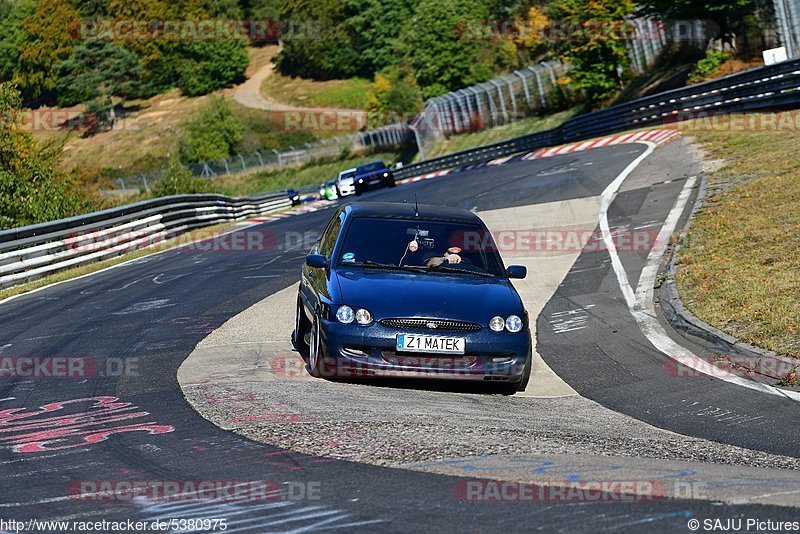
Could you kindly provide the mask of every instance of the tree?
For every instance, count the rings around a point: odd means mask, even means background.
[[[314,21],[314,26],[298,26],[296,32],[307,32],[319,27],[319,35],[303,35],[298,33],[283,35],[283,49],[276,59],[276,65],[281,72],[289,75],[320,79],[347,78],[357,75],[359,59],[352,42],[354,36],[349,33],[344,23],[347,17],[344,3],[340,0],[290,0],[286,4],[282,13],[283,19],[291,21]]]
[[[66,0],[38,0],[35,12],[23,20],[22,26],[27,35],[24,43],[19,46],[18,64],[14,78],[26,97],[34,99],[44,96],[49,96],[56,87],[58,80],[58,68],[61,62],[68,57],[75,44],[74,34],[77,29],[79,14]]]
[[[412,71],[407,65],[388,67],[377,74],[367,97],[366,111],[368,112],[368,121],[367,128],[375,127],[397,122],[405,122],[422,109],[423,102],[420,90]],[[369,122],[377,122],[377,124],[369,124]]]
[[[619,90],[623,81],[620,72],[625,72],[629,64],[624,31],[608,31],[623,25],[627,16],[633,12],[635,6],[632,0],[593,0],[589,2],[582,0],[556,0],[550,7],[548,15],[551,19],[558,21],[566,30],[561,38],[550,42],[562,60],[570,64],[570,70],[567,80],[572,87],[585,93],[592,103],[598,103],[609,98]]]
[[[28,37],[23,27],[23,20],[33,15],[36,10],[36,0],[21,0],[17,2],[10,2],[10,0],[0,0],[0,81],[11,81],[17,69],[20,48]]]
[[[75,48],[69,58],[59,66],[59,80],[57,86],[59,104],[65,106],[86,103],[101,125],[113,127],[115,119],[114,109],[111,97],[131,98],[137,94],[141,76],[141,68],[137,57],[127,49],[109,42],[95,39],[87,42]]]
[[[177,85],[187,96],[197,96],[208,93],[218,88],[226,86],[244,79],[244,73],[249,63],[249,59],[244,41],[238,40],[206,41],[189,41],[181,44],[178,50],[178,76]]]
[[[642,3],[640,11],[644,14],[655,14],[667,19],[712,21],[707,38],[712,39],[728,35],[733,31],[736,21],[742,21],[745,15],[752,13],[754,9],[753,0],[723,0],[719,1],[675,0],[650,0]]]
[[[487,80],[492,76],[494,69],[491,56],[482,55],[481,52],[486,50],[487,44],[483,40],[465,37],[458,29],[465,21],[488,19],[490,15],[487,5],[483,0],[421,0],[417,7],[414,15],[404,27],[399,38],[400,51],[413,70],[425,98],[434,96]]]
[[[352,36],[352,46],[358,60],[355,74],[368,77],[382,69],[397,63],[396,42],[401,30],[411,17],[419,0],[344,0],[345,25],[348,35]]]
[[[88,204],[73,176],[57,173],[55,169],[60,151],[51,147],[41,147],[22,125],[20,116],[21,96],[16,87],[9,83],[0,83],[0,229],[48,221],[78,214],[85,210]]]
[[[221,160],[231,155],[233,150],[242,138],[243,130],[243,125],[234,114],[226,100],[219,96],[211,96],[206,104],[182,124],[179,142],[179,152],[181,161],[188,164]]]

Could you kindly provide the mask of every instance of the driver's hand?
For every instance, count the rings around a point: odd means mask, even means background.
[[[444,258],[448,263],[453,264],[457,264],[461,262],[461,257],[457,254],[448,253],[446,252],[444,256]]]

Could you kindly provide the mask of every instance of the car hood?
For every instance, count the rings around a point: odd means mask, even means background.
[[[376,320],[392,317],[409,317],[442,318],[487,324],[489,319],[495,315],[522,314],[523,310],[521,300],[508,280],[467,275],[410,273],[364,269],[342,269],[335,272],[341,299],[339,303],[368,309]]]

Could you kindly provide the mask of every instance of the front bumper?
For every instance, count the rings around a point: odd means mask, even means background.
[[[517,383],[522,380],[526,362],[531,356],[530,331],[524,330],[518,333],[494,332],[484,326],[480,331],[462,332],[452,332],[388,327],[378,322],[365,326],[322,320],[320,325],[321,349],[328,377],[372,377],[423,378]],[[396,351],[396,336],[401,333],[466,338],[465,355],[446,355]]]
[[[341,196],[346,196],[350,195],[355,194],[355,187],[352,181],[349,183],[340,183],[339,187]]]

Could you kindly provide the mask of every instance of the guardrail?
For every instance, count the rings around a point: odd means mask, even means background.
[[[286,191],[251,197],[233,198],[222,195],[180,195],[164,197],[66,219],[8,230],[0,232],[0,289],[31,281],[56,272],[115,257],[132,251],[150,247],[191,229],[260,215],[292,207]]]
[[[671,124],[703,113],[724,112],[748,112],[800,108],[800,58],[787,61],[734,74],[707,82],[646,97],[571,118],[560,127],[404,166],[395,173],[397,180],[468,164],[479,163],[525,151],[578,141],[627,130],[656,125]]]
[[[27,282],[61,270],[103,260],[152,245],[191,229],[267,213],[291,207],[286,191],[252,197],[233,198],[222,195],[183,195],[160,198],[71,218],[0,232],[0,289]],[[500,157],[642,127],[667,124],[698,113],[717,112],[740,112],[800,108],[800,58],[743,72],[708,82],[647,97],[572,118],[560,127],[408,165],[395,171],[395,179],[402,179],[456,167],[484,162]]]

